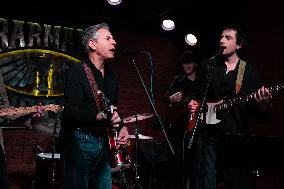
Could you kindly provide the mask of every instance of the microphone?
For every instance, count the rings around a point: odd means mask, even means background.
[[[145,53],[147,51],[140,50],[128,49],[126,48],[122,50],[122,55],[131,56],[136,56],[136,55]]]
[[[209,60],[209,62],[211,62],[215,60],[215,59],[223,54],[224,48],[222,47],[220,47],[213,55]]]

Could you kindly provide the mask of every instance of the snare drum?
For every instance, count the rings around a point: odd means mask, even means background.
[[[118,149],[111,151],[110,163],[111,165],[111,172],[115,172],[129,168],[131,165],[131,161],[129,155],[127,154],[127,150],[125,146],[120,146]]]
[[[36,155],[36,161],[35,178],[35,182],[36,188],[44,189],[47,188],[52,188],[52,187],[57,189],[61,188],[62,178],[61,171],[60,158],[60,154],[56,153],[55,152],[54,157],[52,157],[52,153],[40,153]]]

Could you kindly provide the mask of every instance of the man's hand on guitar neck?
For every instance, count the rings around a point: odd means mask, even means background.
[[[262,86],[260,89],[259,88],[257,92],[256,92],[254,97],[257,102],[268,101],[272,99],[272,95],[271,93],[266,87]]]
[[[109,114],[109,116],[104,112],[103,111],[98,113],[96,116],[96,120],[99,121],[110,118],[110,121],[112,125],[113,125],[117,124],[121,122],[121,120],[118,114],[115,110],[118,108],[112,105],[111,106],[111,118]]]
[[[32,116],[32,122],[34,123],[39,121],[43,118],[44,114],[44,109],[41,103],[40,104],[35,106],[36,110],[37,111],[33,113]]]
[[[44,115],[44,109],[41,104],[40,105],[36,105],[35,107],[37,111],[38,112],[35,112],[32,116],[35,118],[42,118]]]

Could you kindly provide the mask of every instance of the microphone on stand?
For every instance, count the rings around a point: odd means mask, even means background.
[[[209,62],[212,62],[216,60],[216,58],[220,57],[221,56],[222,56],[224,49],[224,47],[220,47],[213,55],[209,60]]]
[[[207,112],[207,108],[209,108],[204,105],[205,103],[205,101],[207,94],[210,82],[211,82],[212,76],[212,71],[214,68],[216,64],[216,59],[221,57],[223,54],[223,50],[224,52],[225,47],[221,46],[219,48],[208,61],[209,65],[209,73],[207,76],[206,88],[205,92],[201,101],[200,109],[197,112],[196,118],[195,125],[192,130],[192,134],[189,141],[187,149],[191,149],[192,145],[194,141],[193,140],[198,124],[199,119],[202,113]]]

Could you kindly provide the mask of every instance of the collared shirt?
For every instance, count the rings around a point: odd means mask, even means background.
[[[62,126],[70,128],[87,127],[87,128],[100,127],[104,124],[100,121],[96,121],[96,115],[98,114],[98,110],[96,104],[89,82],[82,64],[79,63],[72,66],[69,71],[67,77],[65,84],[64,97],[65,102],[64,105],[64,109],[62,119]],[[104,66],[105,72],[104,77],[101,72],[95,67],[89,59],[82,61],[89,66],[97,84],[98,90],[102,91],[105,95],[110,101],[112,105],[117,106],[118,83],[118,79],[116,74],[111,68],[108,61]]]

